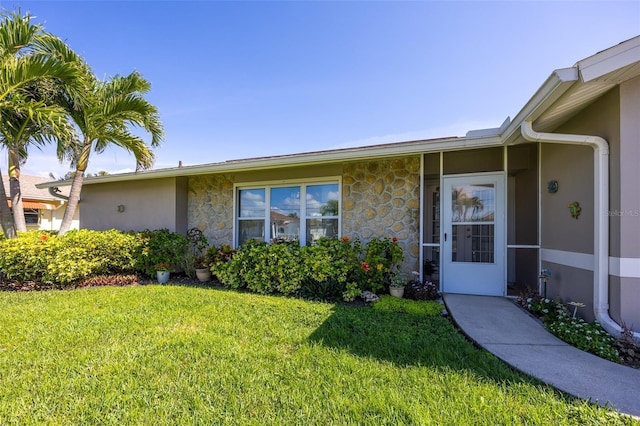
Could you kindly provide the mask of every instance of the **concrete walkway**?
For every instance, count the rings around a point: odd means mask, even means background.
[[[498,297],[451,294],[445,294],[443,298],[448,311],[453,320],[470,339],[514,368],[569,394],[598,403],[603,406],[611,406],[620,412],[635,416],[640,416],[640,370],[610,362],[588,353],[577,349],[553,336],[540,323],[519,307],[510,299]]]

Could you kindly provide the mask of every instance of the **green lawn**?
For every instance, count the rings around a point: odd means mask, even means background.
[[[365,425],[432,424],[631,424],[631,420],[583,401],[572,399],[510,370],[494,357],[471,346],[445,319],[409,309],[409,313],[394,312],[395,304],[383,309],[359,308],[187,286],[146,286],[21,293],[0,292],[0,424],[247,424],[320,425],[361,424]]]

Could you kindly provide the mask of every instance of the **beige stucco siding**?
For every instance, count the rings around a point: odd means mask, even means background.
[[[103,230],[114,229],[138,231],[148,229],[157,229],[166,228],[172,231],[186,233],[186,178],[167,178],[160,179],[84,185],[82,190],[80,216],[80,227],[84,229]],[[118,212],[118,206],[124,206],[124,211]]]
[[[570,145],[542,144],[541,148],[542,164],[541,172],[543,187],[541,198],[542,208],[542,247],[549,249],[592,254],[594,245],[593,230],[594,217],[593,164],[593,148]],[[572,218],[567,206],[575,201],[579,203],[582,210],[578,219]],[[546,190],[547,182],[557,180],[560,187],[556,193],[550,193]]]
[[[558,299],[568,302],[572,301],[584,303],[586,307],[580,308],[579,315],[589,322],[595,320],[593,305],[593,271],[542,261],[542,267],[550,270],[552,274],[547,283],[547,297],[553,299]]]
[[[617,191],[619,202],[611,206],[612,215],[611,220],[619,225],[620,232],[615,235],[620,239],[612,241],[611,256],[630,258],[640,258],[640,77],[621,84],[620,91],[620,129],[619,158],[613,158],[612,176],[618,177],[620,183]]]
[[[640,278],[610,276],[610,314],[613,319],[620,324],[623,324],[637,332],[640,331],[640,298]]]

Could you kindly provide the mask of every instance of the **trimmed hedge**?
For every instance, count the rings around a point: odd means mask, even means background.
[[[134,235],[122,233],[114,230],[101,232],[82,230],[69,231],[63,236],[41,231],[31,231],[19,234],[18,238],[0,240],[0,271],[6,279],[20,282],[31,281],[67,286],[92,276],[135,271],[135,259],[139,257],[140,247],[137,243]]]
[[[223,255],[209,256],[217,260],[211,270],[223,285],[236,289],[245,289],[262,294],[281,294],[328,301],[353,300],[365,290],[377,292],[387,287],[391,276],[402,262],[403,254],[395,239],[373,239],[364,245],[347,237],[340,239],[321,239],[313,245],[300,247],[297,243],[268,244],[263,242],[249,241],[236,251],[226,250]],[[161,229],[152,231],[135,232],[75,230],[60,236],[50,232],[34,231],[19,234],[18,239],[0,239],[0,279],[10,282],[38,282],[44,287],[72,287],[93,277],[141,273],[153,278],[158,264],[170,264],[174,270],[188,272],[196,253],[202,253],[205,248],[195,245],[187,236]],[[213,246],[205,252],[213,251]]]

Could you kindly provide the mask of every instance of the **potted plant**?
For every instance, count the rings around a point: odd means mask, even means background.
[[[397,270],[391,274],[390,278],[390,282],[389,286],[390,294],[395,297],[401,298],[403,297],[406,281],[405,274]]]
[[[196,256],[194,260],[195,272],[197,277],[199,281],[205,282],[211,279],[210,263],[208,260],[208,256]]]
[[[168,282],[170,274],[171,266],[169,263],[166,263],[162,262],[164,263],[159,263],[155,265],[155,269],[157,274],[157,279],[159,283],[164,283]]]

